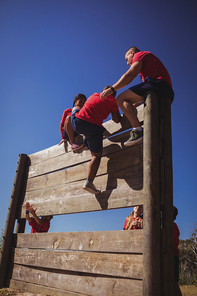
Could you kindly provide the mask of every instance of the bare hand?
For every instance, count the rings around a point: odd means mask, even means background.
[[[101,100],[105,100],[107,97],[113,93],[111,89],[112,88],[107,88],[109,89],[103,90],[100,94],[100,96]]]
[[[58,146],[65,142],[65,139],[62,139],[58,145]]]

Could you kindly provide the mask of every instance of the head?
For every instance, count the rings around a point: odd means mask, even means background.
[[[174,205],[173,207],[173,220],[175,220],[178,214],[178,210]]]
[[[116,91],[115,91],[111,94],[115,99],[116,95]],[[111,86],[107,85],[106,88],[105,86],[103,90],[105,90],[109,88],[111,88]]]
[[[52,215],[48,215],[46,216],[42,216],[41,219],[46,221],[50,221],[53,217]]]
[[[77,94],[75,98],[74,99],[73,103],[73,107],[76,106],[80,106],[78,107],[82,108],[84,104],[87,99],[85,95],[83,94]]]
[[[132,64],[132,60],[135,53],[140,52],[140,51],[137,47],[133,46],[131,47],[126,51],[125,56],[126,61],[128,65],[131,65]]]
[[[137,214],[137,216],[140,216],[143,212],[143,205],[141,205],[133,207],[133,212]]]

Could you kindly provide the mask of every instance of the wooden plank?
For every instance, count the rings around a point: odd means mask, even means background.
[[[48,174],[43,175],[36,177],[28,179],[26,189],[27,192],[33,190],[64,184],[75,181],[81,180],[86,178],[89,165],[89,162],[87,162],[76,166],[75,166]],[[142,163],[143,153],[142,145],[136,145],[138,146],[131,147],[126,150],[127,156],[125,158],[125,150],[120,150],[107,156],[103,156],[101,160],[100,166],[98,171],[97,176],[108,173],[109,174],[115,171],[130,167],[135,166]]]
[[[29,173],[28,178],[29,178],[59,170],[73,166],[79,164],[89,161],[90,161],[91,157],[91,154],[89,150],[85,147],[78,152],[74,153],[73,152],[65,153],[53,158],[49,158],[46,160],[40,163],[38,163],[29,167]],[[125,149],[127,150],[128,148],[123,146],[124,141],[128,138],[128,132],[125,133],[121,134],[113,137],[109,139],[105,139],[103,142],[104,149],[103,150],[103,156],[106,156],[117,151],[120,151],[121,149]]]
[[[80,232],[42,233],[35,233],[15,234],[16,240],[16,248],[38,248],[62,250],[69,250],[92,251],[101,252],[132,253],[142,253],[143,249],[143,231],[144,230],[140,229],[135,231],[126,231],[122,230],[118,231],[107,231],[85,232]]]
[[[15,265],[13,273],[13,279],[11,280],[10,287],[15,288],[25,289],[30,292],[37,293],[44,293],[48,295],[61,295],[78,295],[107,296],[111,295],[118,296],[123,296],[130,295],[132,290],[132,296],[142,296],[142,281],[138,280],[121,278],[99,276],[81,275],[61,273],[53,273],[47,270],[38,270],[23,266]]]
[[[161,283],[162,291],[161,295],[165,296],[167,292],[169,296],[174,296],[174,261],[173,257],[174,255],[173,251],[174,247],[173,230],[173,181],[172,158],[172,146],[171,123],[171,100],[167,98],[162,97],[159,105],[161,114],[164,114],[163,119],[163,136],[162,151],[162,155],[164,159],[164,184],[162,188],[163,199],[162,214],[162,223],[163,231],[165,234],[165,246],[166,244],[165,254],[162,254],[161,261],[162,266],[161,271]]]
[[[4,232],[1,249],[0,258],[0,275],[1,273],[0,282],[0,288],[5,285],[6,274],[7,270],[10,251],[11,246],[12,236],[14,229],[15,221],[17,213],[18,205],[18,204],[20,200],[21,190],[23,184],[23,180],[26,167],[27,159],[27,155],[25,154],[20,154],[18,158],[17,167],[12,190],[10,200],[7,217]]]
[[[88,192],[82,188],[84,181],[85,180],[39,190],[27,192],[25,198],[25,202],[29,202],[37,208],[37,213],[39,216],[46,215],[53,215],[84,212],[130,207],[139,204],[143,204],[143,196],[142,165],[112,173],[111,176],[105,175],[100,176],[95,179],[95,185],[99,187],[102,191],[100,194],[94,195]],[[23,205],[18,216],[25,217],[25,206]]]
[[[158,137],[158,97],[153,93],[149,93],[146,98],[144,122],[144,170],[144,193],[143,216],[144,223],[143,224],[144,231],[143,246],[143,295],[159,296],[161,291],[160,290],[160,207],[159,200],[160,202],[159,173],[159,160]]]
[[[142,279],[143,271],[142,259],[143,259],[141,254],[126,254],[104,253],[89,252],[79,251],[59,251],[49,250],[27,249],[16,248],[14,254],[14,263],[16,264],[55,269],[62,270],[95,274],[102,275],[108,275],[112,276],[138,279]]]
[[[70,145],[69,142],[67,147],[62,146],[64,145],[57,146],[59,145],[55,145],[51,147],[35,153],[30,155],[29,156],[29,157],[31,161],[31,165],[44,161],[48,159],[53,158],[60,155],[65,154],[65,152],[67,152],[71,151]],[[122,115],[122,118],[121,123],[117,124],[110,120],[104,123],[104,127],[108,130],[108,134],[114,134],[114,133],[119,131],[120,132],[126,129],[131,128],[131,126],[128,120],[125,116]],[[143,114],[144,106],[143,104],[138,107],[137,106],[138,113],[138,117],[141,123],[143,120]]]

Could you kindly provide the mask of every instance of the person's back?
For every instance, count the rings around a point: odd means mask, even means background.
[[[137,61],[143,61],[143,65],[141,69],[139,74],[142,76],[142,81],[145,81],[146,78],[153,79],[158,79],[163,80],[169,83],[172,88],[172,84],[170,76],[166,68],[160,60],[155,55],[150,52],[146,51],[141,51],[136,53],[135,53],[132,60],[132,64]]]
[[[84,105],[79,112],[75,114],[76,117],[81,119],[98,125],[101,126],[104,120],[108,117],[111,112],[116,111],[118,110],[115,98],[111,95],[108,96],[105,101],[101,100],[100,97],[100,93],[95,93],[89,97]]]

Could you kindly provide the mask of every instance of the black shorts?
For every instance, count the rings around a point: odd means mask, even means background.
[[[169,83],[163,80],[156,79],[152,79],[146,78],[145,82],[143,82],[130,88],[129,89],[138,95],[143,97],[146,95],[147,91],[152,91],[156,93],[159,96],[167,97],[167,98],[171,99],[172,102],[174,98],[174,93]]]

